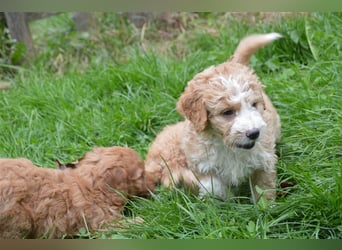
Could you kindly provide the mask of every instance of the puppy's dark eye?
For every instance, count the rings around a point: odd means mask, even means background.
[[[224,111],[222,114],[225,116],[230,116],[235,114],[235,111],[233,110],[226,110],[228,111]]]
[[[257,108],[257,102],[254,102],[252,105],[253,108]]]

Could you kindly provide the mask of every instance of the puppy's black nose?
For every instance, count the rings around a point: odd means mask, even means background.
[[[253,129],[246,131],[246,136],[250,139],[255,140],[259,137],[260,133],[260,130],[256,128],[253,128]]]

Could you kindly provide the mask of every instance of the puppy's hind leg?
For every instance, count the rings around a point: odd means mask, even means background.
[[[28,210],[26,210],[21,204],[17,203],[11,206],[4,210],[0,205],[0,239],[18,239],[31,238],[35,236],[33,234],[34,226],[33,220]]]

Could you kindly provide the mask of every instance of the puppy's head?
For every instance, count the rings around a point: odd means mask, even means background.
[[[177,104],[178,111],[187,119],[191,122],[197,132],[201,132],[210,133],[221,138],[226,146],[248,149],[252,149],[266,126],[263,116],[265,105],[263,97],[263,87],[251,69],[246,66],[253,52],[258,48],[272,41],[280,36],[274,33],[264,35],[255,35],[248,37],[241,41],[234,54],[229,61],[214,67],[210,67],[195,76],[189,83]]]
[[[94,179],[98,187],[102,189],[106,186],[119,191],[128,196],[132,196],[136,195],[143,196],[148,196],[154,187],[152,182],[145,175],[144,164],[138,153],[132,149],[125,147],[101,147],[95,148],[92,152],[88,152],[85,156],[78,161],[76,171],[86,171],[89,169],[92,174],[92,178]]]

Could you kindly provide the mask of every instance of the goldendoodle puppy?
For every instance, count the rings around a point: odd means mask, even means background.
[[[80,228],[85,227],[92,231],[104,224],[118,221],[122,217],[120,212],[125,204],[127,197],[138,195],[147,196],[153,189],[153,182],[145,177],[144,165],[138,154],[132,149],[121,147],[99,147],[88,153],[75,164],[76,169],[68,168],[64,170],[35,167],[30,160],[21,158],[17,159],[0,159],[0,238],[36,238],[40,237],[59,238],[65,235],[73,235],[78,233]]]
[[[276,164],[275,143],[280,137],[280,119],[258,78],[250,68],[246,66],[255,50],[281,37],[278,33],[248,36],[241,41],[232,57],[228,61],[216,66],[212,66],[197,74],[188,84],[184,92],[180,97],[176,107],[179,112],[186,120],[173,125],[167,126],[156,138],[149,150],[145,163],[146,171],[155,178],[155,182],[159,182],[167,186],[174,184],[184,183],[190,186],[198,186],[201,197],[208,192],[223,199],[227,198],[228,191],[237,188],[250,179],[253,186],[254,194],[258,196],[255,185],[269,191],[264,193],[267,198],[273,199],[275,194],[274,190],[276,182]]]

